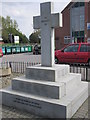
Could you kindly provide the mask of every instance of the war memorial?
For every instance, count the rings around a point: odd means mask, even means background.
[[[86,82],[82,82],[81,79],[81,75],[79,74],[74,73],[70,73],[70,66],[68,65],[54,64],[54,28],[59,26],[59,16],[58,12],[57,14],[52,13],[52,4],[51,2],[47,2],[45,3],[41,3],[40,6],[40,16],[37,16],[33,17],[33,21],[34,29],[41,29],[41,45],[42,49],[41,58],[41,63],[40,65],[36,65],[32,67],[27,67],[26,70],[25,75],[17,78],[12,79],[12,85],[6,89],[2,89],[0,92],[2,95],[2,100],[1,104],[3,104],[7,106],[11,106],[21,110],[27,111],[33,114],[44,117],[45,118],[71,118],[75,113],[88,97],[88,83]]]

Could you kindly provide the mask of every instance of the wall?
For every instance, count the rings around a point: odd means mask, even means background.
[[[88,23],[90,23],[90,1],[88,4]],[[90,38],[90,30],[88,30],[88,36],[86,37]]]
[[[56,35],[55,40],[55,48],[58,49],[62,49],[60,48],[64,47],[64,36],[70,36],[70,11],[67,7],[62,13],[62,27],[56,28],[55,31],[55,37]]]
[[[90,30],[87,30],[87,23],[90,23],[90,2],[86,2],[85,5],[85,40],[86,42],[89,37],[90,39]]]

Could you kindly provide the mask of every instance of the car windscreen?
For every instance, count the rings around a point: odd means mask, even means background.
[[[65,52],[77,52],[78,50],[79,45],[77,44],[73,45],[71,45],[65,48],[64,51]]]

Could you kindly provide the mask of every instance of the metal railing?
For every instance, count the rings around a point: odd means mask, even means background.
[[[3,68],[1,69],[5,68],[9,68],[10,66],[9,62],[1,62],[0,64],[0,68]]]
[[[36,63],[24,62],[9,62],[9,65],[11,69],[11,72],[18,73],[24,73],[26,69],[26,67],[31,66],[33,66],[41,63]]]
[[[81,79],[87,81],[89,81],[90,79],[90,66],[88,65],[80,64],[82,65],[78,64],[70,64],[70,72],[73,73],[80,73],[81,75]]]
[[[31,66],[33,66],[41,63],[37,63],[25,62],[3,62],[1,63],[0,64],[1,69],[2,68],[6,68],[10,67],[11,68],[11,72],[14,73],[25,73],[26,67]],[[81,78],[82,80],[89,81],[90,79],[90,66],[86,65],[72,64],[70,64],[70,72],[73,73],[80,73],[81,74]]]

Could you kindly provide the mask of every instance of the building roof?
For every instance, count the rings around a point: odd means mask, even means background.
[[[70,7],[73,3],[74,2],[71,2],[60,12],[63,13],[65,9]]]
[[[71,0],[71,1],[61,12],[61,13],[65,12],[63,11],[68,8],[69,10],[76,2],[80,2],[80,0]],[[89,0],[89,1],[90,1],[90,0]]]

